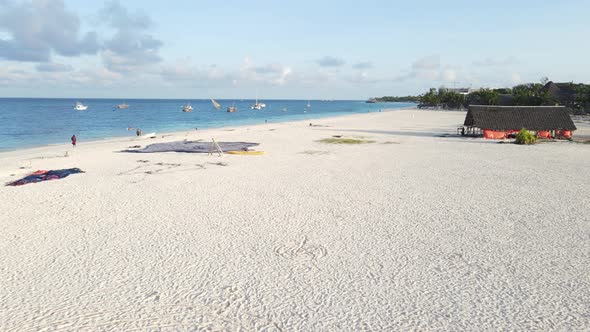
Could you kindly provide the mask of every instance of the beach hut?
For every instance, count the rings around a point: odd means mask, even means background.
[[[474,132],[475,129],[481,130],[484,138],[493,139],[501,139],[524,128],[531,131],[535,131],[539,138],[561,137],[568,138],[572,137],[572,131],[577,129],[564,106],[500,106],[478,105],[470,105],[464,122],[467,132]]]

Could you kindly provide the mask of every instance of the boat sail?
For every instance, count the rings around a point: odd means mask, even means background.
[[[218,110],[222,107],[221,106],[218,102],[213,99],[210,99],[212,103],[214,108]]]
[[[256,99],[255,104],[251,106],[251,109],[261,110],[262,108],[266,107],[266,104],[264,103],[259,103],[258,100],[258,89],[256,92]]]

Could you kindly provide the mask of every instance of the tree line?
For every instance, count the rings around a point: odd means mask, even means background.
[[[469,104],[488,105],[519,106],[550,106],[559,104],[567,107],[575,112],[580,111],[590,112],[590,85],[579,83],[560,83],[560,92],[551,92],[548,86],[546,78],[542,83],[530,83],[517,85],[511,88],[493,89],[483,89],[465,94],[458,93],[454,91],[443,88],[436,89],[432,88],[427,92],[418,96],[390,97],[388,96],[376,99],[377,101],[404,102],[414,102],[419,103],[419,107],[436,107],[448,109],[458,109],[467,108]]]

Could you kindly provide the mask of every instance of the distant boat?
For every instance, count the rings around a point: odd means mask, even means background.
[[[262,108],[266,107],[266,104],[258,102],[258,90],[256,93],[256,100],[255,104],[251,106],[251,109],[261,110]]]
[[[305,114],[308,110],[311,111],[311,106],[310,101],[308,101],[305,108],[304,107],[304,112]]]
[[[125,109],[129,108],[129,105],[124,102],[123,104],[118,104],[116,108],[119,109]]]
[[[156,138],[156,134],[155,132],[151,132],[153,133],[143,134],[138,136],[139,139],[154,138]]]
[[[282,110],[283,112],[287,112],[289,110],[287,108],[283,108]]]
[[[182,106],[182,111],[185,112],[192,112],[193,110],[192,106],[190,104],[186,104]]]
[[[213,99],[210,99],[212,103],[214,108],[218,110],[221,108],[221,105]]]
[[[236,108],[235,103],[232,103],[232,106],[227,107],[227,112],[236,112],[237,110],[237,106]]]
[[[76,102],[74,106],[74,110],[81,111],[87,110],[88,108],[88,106],[81,104],[83,103],[77,102]]]

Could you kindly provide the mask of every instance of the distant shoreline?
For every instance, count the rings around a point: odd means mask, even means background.
[[[251,124],[225,125],[217,127],[206,127],[201,130],[201,132],[208,130],[222,130],[230,128],[237,128],[254,127],[262,125],[268,125],[273,124],[282,125],[286,124],[313,121],[314,119],[308,120],[290,120],[266,123],[264,122],[258,122]],[[0,159],[3,155],[21,152],[25,152],[32,151],[36,149],[41,149],[55,147],[65,147],[70,148],[70,141],[65,141],[62,143],[54,143],[11,149],[0,149]],[[78,139],[78,144],[89,144],[106,143],[129,139],[139,139],[135,134],[128,136],[109,136],[99,139],[82,140]],[[157,136],[166,136],[190,133],[199,131],[200,130],[192,130],[188,129],[184,130],[177,130],[156,132]],[[372,112],[363,113],[359,113],[341,114],[315,118],[318,120],[324,120],[332,118],[337,118],[361,114],[368,114]],[[389,112],[409,110],[420,110],[416,108],[385,108],[380,111],[383,112]],[[149,142],[149,139],[145,139],[144,142]],[[134,134],[135,130],[129,132]]]

